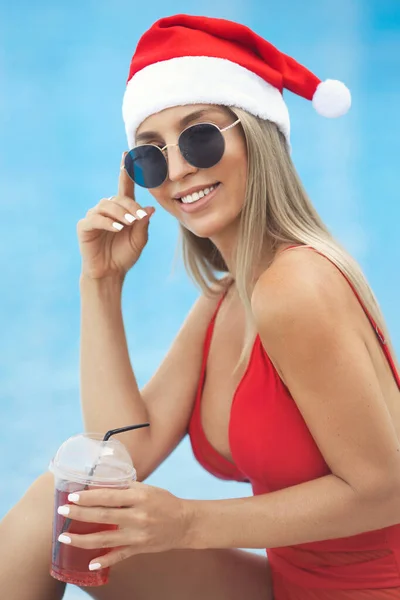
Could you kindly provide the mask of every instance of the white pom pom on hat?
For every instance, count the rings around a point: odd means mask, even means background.
[[[320,83],[319,83],[312,99],[312,104],[315,110],[321,115],[328,118],[334,118],[342,116],[347,113],[351,106],[351,95],[349,90],[342,81],[328,79]]]
[[[252,114],[275,123],[285,136],[290,148],[290,122],[288,110],[282,94],[285,89],[312,101],[314,108],[320,115],[330,118],[343,116],[351,107],[351,95],[344,83],[331,79],[323,81],[291,57],[279,51],[276,47],[244,25],[223,19],[180,14],[157,20],[141,37],[131,61],[122,109],[129,147],[134,147],[137,127],[149,116],[172,106],[195,104],[215,104],[241,108]]]

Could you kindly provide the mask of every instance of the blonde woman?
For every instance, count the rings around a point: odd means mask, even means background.
[[[180,15],[159,20],[142,37],[132,60],[123,107],[129,150],[122,158],[118,192],[100,202],[77,224],[83,266],[80,284],[82,303],[81,361],[82,405],[87,430],[100,432],[135,422],[150,421],[151,427],[123,437],[138,470],[139,482],[122,491],[85,491],[68,504],[70,519],[118,524],[120,529],[103,534],[69,535],[61,541],[83,548],[99,548],[99,558],[91,562],[91,569],[113,566],[108,585],[84,589],[98,600],[203,599],[214,600],[362,600],[400,598],[400,377],[382,315],[359,266],[333,238],[308,199],[290,159],[289,120],[281,92],[284,87],[313,101],[314,108],[325,116],[340,116],[350,107],[350,92],[337,81],[324,82],[242,25],[222,20]],[[163,363],[147,385],[139,391],[129,358],[121,311],[121,292],[126,275],[139,258],[146,244],[153,208],[139,206],[134,196],[134,183],[148,188],[160,207],[174,216],[180,224],[186,267],[204,291],[187,318]],[[64,585],[49,576],[53,491],[51,475],[40,477],[1,523],[0,591],[9,600],[55,600],[63,595]],[[213,501],[182,500],[164,490],[142,483],[189,432],[196,459],[216,477],[252,483],[253,497]],[[245,549],[266,548],[265,557]],[[105,546],[113,549],[103,557]]]

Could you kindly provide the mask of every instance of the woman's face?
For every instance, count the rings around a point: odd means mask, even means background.
[[[200,169],[189,164],[182,156],[177,146],[166,148],[166,153],[168,164],[168,177],[160,187],[149,190],[158,203],[181,223],[186,228],[199,237],[213,238],[236,224],[244,202],[247,176],[247,156],[245,139],[240,124],[222,133],[225,140],[225,151],[219,163],[207,169]],[[169,108],[150,116],[142,122],[136,133],[137,143],[153,143],[162,147],[168,144],[176,144],[180,133],[187,127],[199,123],[210,122],[222,129],[235,121],[236,117],[227,109],[223,107],[207,105],[189,105]],[[214,190],[193,202],[183,202],[180,198],[211,188],[216,185]]]

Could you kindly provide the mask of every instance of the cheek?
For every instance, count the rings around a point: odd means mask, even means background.
[[[151,195],[156,201],[160,206],[169,212],[171,212],[171,199],[167,194],[165,190],[163,190],[164,186],[164,185],[159,188],[155,188],[154,190],[149,190],[149,191]]]
[[[229,187],[232,186],[244,199],[244,195],[246,187],[247,175],[247,154],[244,148],[240,146],[232,150],[226,157],[226,161],[224,170],[226,174],[226,182]]]
[[[234,168],[236,172],[241,174],[241,177],[247,170],[247,148],[245,139],[241,135],[237,135],[234,140],[230,142],[226,141],[224,157],[229,163],[229,168]]]

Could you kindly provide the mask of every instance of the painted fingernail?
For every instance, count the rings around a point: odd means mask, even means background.
[[[65,544],[69,544],[71,543],[71,539],[70,537],[63,534],[62,534],[58,536],[58,541]]]
[[[136,212],[137,217],[140,219],[141,219],[147,216],[147,213],[142,209],[138,209]]]
[[[101,568],[101,564],[99,563],[91,563],[93,564],[89,564],[89,570],[91,571],[96,570]]]
[[[113,222],[113,227],[119,231],[121,231],[122,230],[124,226],[121,224],[117,222]]]
[[[79,494],[75,493],[72,493],[68,495],[68,501],[73,502],[79,502]]]
[[[136,217],[135,217],[129,213],[126,213],[124,216],[126,220],[130,223],[131,223],[136,220]]]
[[[68,506],[64,505],[65,506],[59,506],[57,510],[58,514],[63,515],[68,515],[70,511],[70,508]]]

